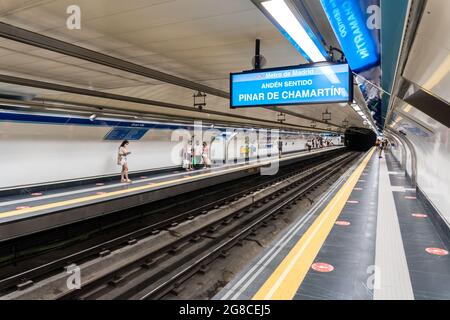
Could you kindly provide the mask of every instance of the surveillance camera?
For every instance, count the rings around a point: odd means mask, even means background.
[[[95,114],[93,114],[89,117],[90,121],[94,121],[97,117],[97,115]]]

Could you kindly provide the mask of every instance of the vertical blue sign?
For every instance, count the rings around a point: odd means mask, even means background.
[[[351,69],[356,72],[366,70],[379,63],[379,55],[376,44],[370,32],[367,27],[365,19],[357,0],[321,0],[321,3],[336,36],[344,52]]]

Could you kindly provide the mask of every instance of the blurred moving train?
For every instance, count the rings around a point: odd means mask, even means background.
[[[201,142],[206,141],[210,146],[210,158],[216,165],[243,161],[247,158],[252,159],[269,154],[278,154],[279,141],[282,140],[282,152],[287,153],[304,150],[307,140],[318,136],[318,133],[308,132],[265,131],[257,129],[181,123],[146,121],[113,117],[99,117],[92,115],[58,112],[53,113],[13,110],[6,109],[0,109],[0,162],[4,169],[0,183],[0,190],[19,188],[26,186],[75,181],[91,178],[100,178],[119,175],[120,168],[117,164],[117,153],[120,142],[125,139],[130,140],[129,149],[132,153],[128,160],[131,173],[176,169],[181,167],[183,152],[189,139],[193,138]],[[337,145],[342,142],[339,135],[325,137]]]

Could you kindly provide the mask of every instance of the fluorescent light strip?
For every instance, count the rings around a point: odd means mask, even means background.
[[[262,2],[262,5],[285,31],[305,53],[313,62],[322,62],[326,61],[324,56],[298,20],[286,4],[284,0],[271,0]]]

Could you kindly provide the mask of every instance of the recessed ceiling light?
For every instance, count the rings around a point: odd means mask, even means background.
[[[311,37],[287,5],[284,0],[269,0],[261,3],[262,5],[283,29],[289,37],[307,56],[312,62],[323,62],[327,60],[318,46]]]

